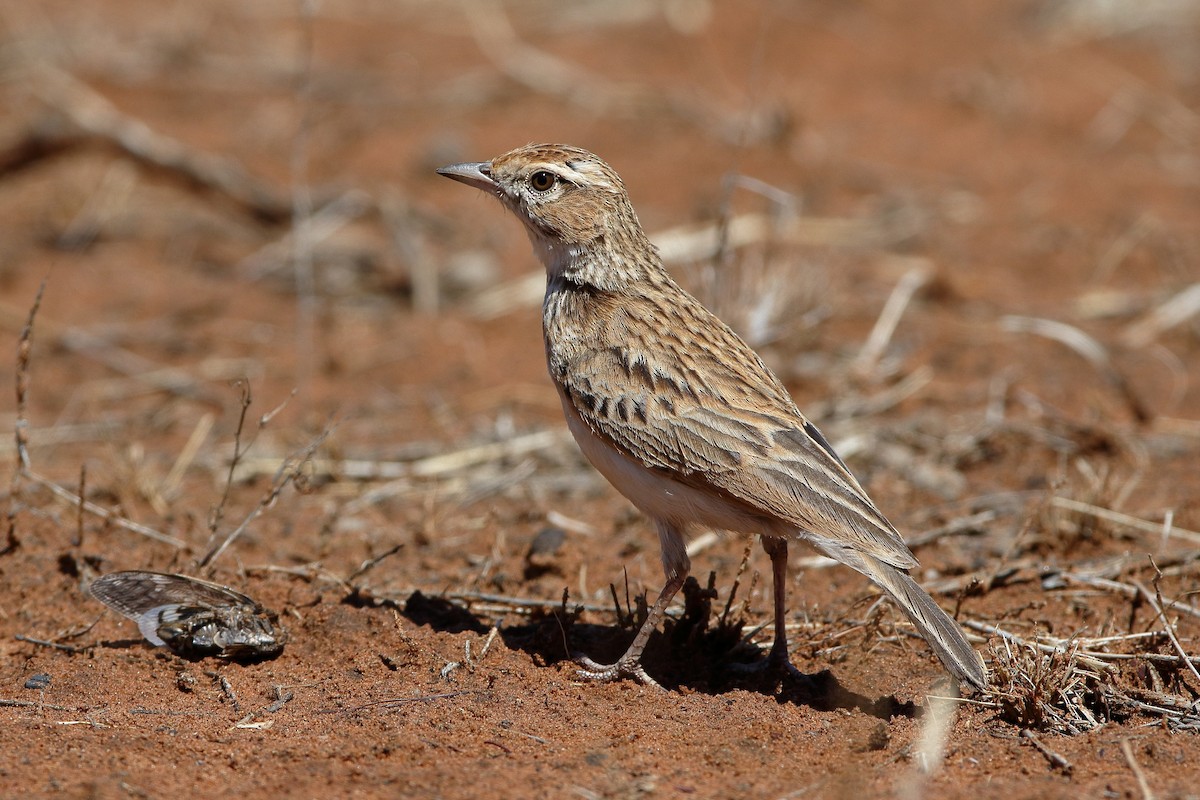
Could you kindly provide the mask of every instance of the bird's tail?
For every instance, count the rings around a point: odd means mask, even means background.
[[[854,565],[888,593],[906,614],[949,672],[979,690],[986,688],[989,679],[982,659],[968,641],[960,625],[936,604],[930,595],[922,589],[907,572],[866,555],[860,555],[861,565]]]

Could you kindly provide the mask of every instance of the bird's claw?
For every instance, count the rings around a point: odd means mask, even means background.
[[[601,664],[582,654],[575,654],[573,659],[580,668],[576,673],[581,677],[602,682],[609,682],[627,678],[631,678],[644,685],[655,688],[662,688],[655,680],[648,675],[637,658],[629,658],[623,657],[614,663],[606,665]]]

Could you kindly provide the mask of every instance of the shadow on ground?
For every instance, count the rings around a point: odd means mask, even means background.
[[[668,690],[686,689],[714,696],[741,689],[773,696],[780,702],[803,705],[819,711],[856,710],[883,720],[895,717],[918,718],[923,711],[912,701],[902,702],[892,694],[873,698],[847,689],[828,669],[808,675],[773,678],[768,674],[740,671],[735,667],[765,660],[765,650],[743,642],[742,623],[712,616],[711,602],[717,597],[711,586],[703,590],[692,577],[684,588],[685,610],[681,618],[665,620],[662,630],[652,634],[643,659],[646,670]],[[614,661],[622,654],[636,631],[637,608],[630,612],[617,611],[621,623],[611,626],[579,623],[578,612],[565,607],[538,612],[525,624],[502,627],[498,633],[509,648],[527,653],[541,666],[570,660],[570,653],[582,652],[603,663]],[[490,627],[483,618],[451,600],[416,592],[398,609],[410,622],[444,633],[472,632],[487,635]],[[350,604],[366,605],[360,592],[345,599]]]

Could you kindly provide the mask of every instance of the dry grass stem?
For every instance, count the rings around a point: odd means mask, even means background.
[[[413,309],[419,313],[436,314],[442,305],[442,284],[438,259],[433,256],[429,244],[428,224],[421,219],[418,210],[404,198],[398,190],[394,189],[383,193],[378,202],[378,210],[389,233],[391,241],[401,260],[408,265]],[[479,316],[489,319],[497,314],[477,314],[474,303],[471,310]],[[481,300],[483,292],[475,297],[475,304]]]
[[[99,505],[81,498],[75,493],[34,472],[30,471],[25,473],[24,477],[34,484],[46,489],[57,499],[69,507],[81,508],[88,513],[100,518],[104,522],[179,549],[188,549],[188,543],[181,539],[133,521]]]
[[[40,330],[58,346],[72,353],[89,358],[123,375],[128,376],[156,389],[219,407],[223,402],[221,397],[201,384],[184,369],[163,366],[151,360],[115,345],[101,337],[79,328],[65,326],[43,317],[38,322]],[[7,306],[0,305],[0,324],[16,327],[19,320],[25,320],[25,314]]]
[[[859,247],[879,239],[877,222],[853,219],[800,217],[779,222],[763,214],[747,214],[732,217],[723,229],[719,222],[670,228],[649,235],[664,262],[669,265],[705,262],[714,258],[724,250],[739,250],[755,244],[770,242],[795,246]],[[545,270],[537,270],[481,291],[469,301],[468,310],[476,318],[489,320],[520,309],[540,305],[545,291]]]
[[[26,701],[4,698],[0,698],[0,707],[29,708],[69,712],[91,712],[93,709],[86,707],[73,707],[51,704],[47,704],[41,701]]]
[[[988,509],[969,515],[951,520],[945,524],[905,538],[906,545],[911,549],[915,549],[931,543],[947,536],[972,533],[984,530],[985,526],[1000,517],[1000,512],[992,509]]]
[[[992,686],[984,697],[1001,709],[1001,716],[1025,729],[1074,735],[1135,714],[1145,714],[1164,721],[1173,729],[1182,731],[1200,729],[1200,706],[1189,695],[1143,689],[1147,675],[1160,687],[1159,670],[1173,671],[1184,665],[1194,675],[1199,658],[1187,656],[1177,638],[1168,631],[1153,631],[1088,638],[1079,636],[1064,639],[1040,634],[1032,641],[1004,629],[975,620],[963,620],[963,626],[998,637],[992,641]],[[1176,647],[1177,655],[1166,655],[1148,649],[1169,638]],[[1165,607],[1162,599],[1143,589],[1146,594],[1138,599],[1150,603],[1156,610]],[[1116,664],[1140,661],[1148,662],[1144,672],[1120,668]],[[1138,652],[1109,652],[1105,647],[1136,645]]]
[[[197,563],[198,568],[207,568],[232,544],[247,530],[251,523],[272,506],[287,486],[297,481],[314,453],[321,447],[331,432],[331,428],[326,428],[302,450],[283,459],[278,465],[271,487],[239,525],[228,533],[218,544],[214,544]]]
[[[686,264],[685,284],[691,293],[754,347],[797,338],[829,314],[824,274],[818,266],[799,262],[809,260],[799,250],[787,250],[783,234],[793,232],[800,200],[793,194],[755,178],[734,173],[725,178],[712,241],[703,241],[706,228],[688,229],[672,242],[671,230],[655,237],[661,258],[665,252]],[[733,217],[733,190],[741,188],[769,199],[772,207],[768,217],[748,216]],[[688,246],[699,244],[710,253],[687,252]],[[699,230],[701,237],[687,234],[687,230]],[[764,224],[745,225],[750,220]]]
[[[1060,496],[1053,496],[1050,501],[1051,506],[1091,516],[1118,525],[1150,533],[1161,534],[1165,531],[1162,523],[1155,523],[1099,506]],[[1192,542],[1200,543],[1200,532],[1172,526],[1169,531],[1170,536]]]
[[[1142,597],[1151,607],[1155,611],[1156,617],[1162,621],[1165,631],[1181,660],[1195,678],[1197,682],[1197,687],[1200,688],[1200,674],[1194,661],[1199,660],[1190,658],[1184,649],[1175,631],[1175,627],[1165,614],[1163,599],[1157,583],[1161,578],[1161,572],[1155,577],[1155,591],[1153,595],[1144,585],[1137,581],[1131,581]]]
[[[935,774],[940,768],[944,760],[946,744],[957,712],[956,697],[931,697],[927,698],[928,712],[921,726],[921,732],[913,754],[918,770],[925,775]]]
[[[1042,742],[1038,736],[1030,729],[1023,729],[1020,736],[1027,741],[1044,756],[1052,767],[1061,771],[1065,774],[1070,775],[1074,768],[1070,761],[1060,754],[1052,750]]]
[[[666,113],[697,126],[699,130],[722,141],[741,146],[751,143],[775,140],[786,131],[787,121],[782,112],[752,109],[745,113],[732,113],[716,109],[712,103],[696,98],[694,91],[684,94],[648,89],[638,85],[618,84],[600,75],[524,42],[518,37],[500,3],[495,0],[463,0],[464,14],[479,48],[505,76],[531,90],[599,114],[628,116],[634,113]]]
[[[1115,271],[1147,236],[1160,230],[1162,226],[1152,214],[1144,213],[1136,218],[1133,223],[1125,227],[1113,242],[1107,247],[1098,260],[1091,281],[1097,284],[1107,282]]]
[[[183,448],[178,455],[162,484],[162,494],[169,496],[174,496],[178,490],[187,471],[194,462],[202,447],[206,441],[215,421],[215,415],[211,413],[206,413],[201,416]]]
[[[345,584],[353,584],[354,581],[376,567],[386,559],[395,554],[405,547],[405,543],[402,542],[397,544],[380,554],[364,561],[360,566],[345,579]]]
[[[650,235],[664,262],[671,265],[709,261],[722,254],[757,244],[770,243],[800,246],[845,247],[862,248],[865,244],[878,242],[880,238],[878,224],[871,220],[793,216],[781,220],[769,215],[750,213],[730,217],[726,223],[719,222],[672,227]]]
[[[869,395],[849,393],[834,400],[815,403],[813,416],[820,419],[842,420],[880,415],[919,393],[934,379],[934,369],[927,364],[923,364],[905,375],[899,380],[882,390]],[[856,445],[861,452],[873,440],[863,431],[860,443],[846,442],[840,438],[835,444],[842,457],[849,457],[842,447],[853,452]]]
[[[18,344],[15,382],[17,411],[14,432],[17,464],[12,477],[10,492],[10,507],[7,519],[7,552],[16,546],[15,529],[16,499],[19,480],[23,479],[48,490],[56,498],[77,509],[77,513],[91,513],[114,525],[180,549],[187,547],[185,541],[127,519],[109,510],[90,502],[33,471],[28,449],[28,427],[27,412],[32,334],[46,285],[44,280],[40,286],[21,332]]]
[[[1148,345],[1164,332],[1191,319],[1200,313],[1200,283],[1194,283],[1176,294],[1153,310],[1148,316],[1129,326],[1121,337],[1127,346],[1134,348],[1141,348]]]
[[[1054,648],[1047,652],[1014,636],[1004,636],[998,647],[994,645],[991,667],[992,683],[985,697],[998,704],[1004,719],[1025,729],[1049,730],[1075,735],[1094,728],[1101,723],[1090,706],[1090,689],[1099,682],[1101,672],[1094,671],[1081,662],[1073,646]]]
[[[1126,583],[1094,575],[1077,572],[1061,572],[1060,577],[1066,582],[1079,584],[1121,594],[1130,598],[1135,598],[1143,594],[1144,588],[1134,584]],[[1165,605],[1173,610],[1200,619],[1200,608],[1177,600],[1169,600]]]
[[[853,363],[852,367],[859,375],[867,375],[874,371],[894,333],[904,312],[917,292],[929,281],[931,274],[927,266],[921,265],[909,269],[901,278],[889,296],[866,342]]]
[[[76,535],[71,545],[77,549],[83,547],[85,527],[84,525],[85,513],[82,502],[77,506],[76,523]],[[81,464],[80,471],[80,477],[78,491],[78,495],[81,499],[86,497],[87,489],[86,474],[87,476],[86,464]],[[78,564],[78,558],[76,555],[76,561]]]
[[[1140,659],[1165,665],[1178,666],[1186,662],[1200,665],[1200,656],[1182,656],[1148,652],[1132,654],[1108,652],[1094,648],[1121,642],[1154,639],[1140,634],[1092,639],[1074,637],[1066,639],[1040,634],[1036,641],[1030,641],[1019,635],[994,625],[970,619],[962,619],[961,624],[968,629],[1000,637],[1004,641],[1052,655],[1070,652],[1075,661],[1089,669],[1101,671],[1114,669],[1112,662]]]
[[[1078,328],[1059,321],[1017,316],[1006,316],[1000,321],[1004,330],[1014,333],[1029,333],[1060,342],[1090,363],[1122,398],[1137,421],[1144,422],[1152,419],[1153,415],[1138,396],[1123,374],[1116,368],[1106,348],[1095,339]]]
[[[691,539],[686,546],[686,552],[689,557],[693,557],[714,545],[721,540],[720,534],[713,531],[706,531],[701,534]]]
[[[101,442],[110,441],[127,427],[126,423],[115,421],[106,421],[72,424],[56,424],[52,427],[46,428],[26,427],[25,443],[27,450],[35,451],[41,448],[53,447],[65,444],[76,444],[84,442]],[[17,454],[17,444],[13,441],[3,439],[0,443],[0,457]]]
[[[493,0],[465,0],[464,14],[479,47],[504,75],[536,92],[565,99],[572,104],[605,111],[634,102],[634,89],[614,85],[599,76],[521,41],[514,30],[500,3]]]
[[[381,461],[313,459],[308,465],[314,476],[329,476],[344,480],[374,481],[379,480],[400,480],[414,478],[432,478],[464,473],[473,468],[493,462],[514,459],[567,445],[570,441],[566,433],[558,430],[546,430],[516,436],[500,442],[472,446],[411,461]],[[236,481],[243,481],[274,472],[280,461],[275,457],[265,456],[242,459],[235,474]]]
[[[1145,774],[1136,759],[1132,747],[1130,739],[1126,738],[1121,740],[1121,746],[1123,754],[1130,768],[1133,773],[1143,800],[1156,800],[1156,796],[1151,789]]]
[[[546,519],[547,523],[558,528],[590,537],[600,533],[599,529],[590,524],[574,518],[567,516],[556,510],[549,510],[546,515]]]
[[[208,526],[211,542],[215,541],[232,489],[236,469],[245,452],[242,446],[241,440],[248,411],[252,401],[252,394],[249,382],[244,380],[237,383],[240,393],[240,403],[238,419],[234,435],[233,453],[228,467],[223,491],[220,500],[210,513]]]
[[[486,288],[475,295],[468,303],[468,312],[477,319],[487,321],[521,309],[534,307],[540,304],[544,294],[545,276],[544,270],[536,270],[527,273],[517,278]]]
[[[18,475],[31,471],[31,464],[28,448],[28,399],[32,335],[37,314],[40,308],[47,281],[43,280],[40,285],[20,332],[18,343],[15,382],[16,418],[14,426],[14,436],[17,464],[12,479],[12,490],[15,497]]]
[[[244,279],[254,281],[279,275],[294,263],[300,250],[308,251],[310,259],[314,248],[331,237],[346,225],[371,212],[375,207],[373,199],[365,192],[355,189],[343,193],[307,216],[297,218],[285,234],[243,259],[234,268]],[[297,291],[303,283],[311,283],[312,275],[305,278],[297,278]]]

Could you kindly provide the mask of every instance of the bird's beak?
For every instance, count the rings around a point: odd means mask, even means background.
[[[491,162],[477,162],[475,163],[462,163],[449,165],[435,170],[439,174],[490,193],[495,191],[498,187],[497,183],[491,176]]]

